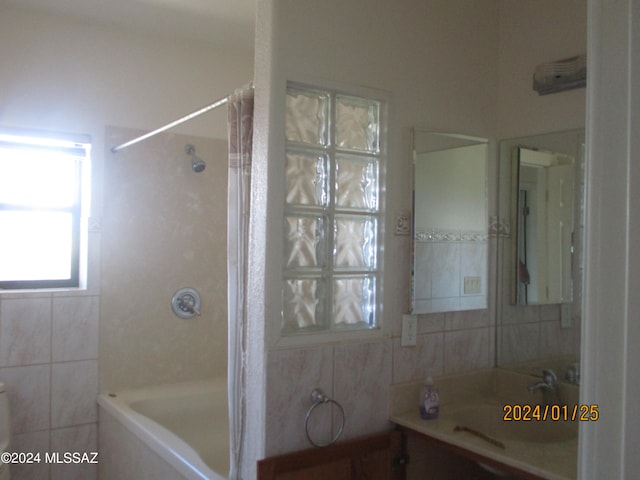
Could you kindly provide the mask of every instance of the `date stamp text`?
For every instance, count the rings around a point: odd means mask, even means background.
[[[600,416],[598,408],[598,404],[564,405],[540,405],[518,404],[505,404],[503,407],[503,421],[585,421],[597,421]]]

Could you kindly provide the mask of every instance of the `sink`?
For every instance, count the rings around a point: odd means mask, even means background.
[[[575,480],[577,476],[578,421],[504,421],[504,404],[518,405],[537,404],[543,400],[539,392],[529,393],[527,387],[540,378],[496,368],[478,371],[444,376],[435,379],[440,392],[440,413],[437,420],[422,420],[414,403],[423,383],[418,381],[392,385],[390,392],[390,420],[415,435],[440,442],[444,448],[451,447],[450,451],[477,462],[482,467],[496,474],[506,472],[519,478],[547,478],[557,480]],[[569,407],[579,403],[579,390],[577,386],[561,383],[558,393]],[[463,427],[462,431],[455,431],[456,426]]]
[[[534,420],[528,421],[503,421],[504,414],[503,405],[480,405],[474,406],[468,405],[463,407],[456,408],[451,410],[451,418],[456,425],[468,428],[499,441],[507,441],[512,440],[531,443],[553,443],[569,441],[577,438],[578,432],[577,422],[573,421]],[[461,435],[469,434],[461,431]]]

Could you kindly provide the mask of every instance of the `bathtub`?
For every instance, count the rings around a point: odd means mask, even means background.
[[[212,380],[157,386],[112,393],[101,393],[98,398],[99,410],[99,477],[111,480],[157,479],[162,480],[218,480],[227,478],[229,467],[227,384],[226,378]]]

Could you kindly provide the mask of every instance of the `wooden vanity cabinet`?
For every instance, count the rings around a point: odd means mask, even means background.
[[[406,427],[398,426],[399,431],[403,434],[404,451],[408,460],[405,480],[456,480],[460,479],[471,480],[505,480],[504,476],[494,474],[480,466],[478,462],[481,462],[488,466],[509,474],[508,480],[544,480],[543,478],[521,470],[496,462],[475,453],[433,438]]]
[[[386,433],[378,434],[341,442],[326,447],[309,449],[268,458],[258,462],[258,480],[404,480],[403,441],[401,432],[395,431]]]

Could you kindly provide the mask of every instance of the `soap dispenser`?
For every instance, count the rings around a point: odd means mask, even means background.
[[[419,409],[421,418],[426,420],[435,419],[438,417],[439,411],[439,394],[437,389],[434,385],[432,377],[427,377],[420,391],[419,402]]]

